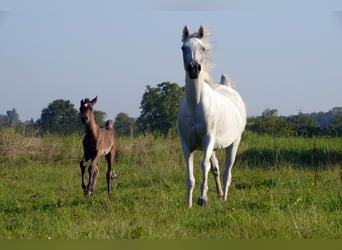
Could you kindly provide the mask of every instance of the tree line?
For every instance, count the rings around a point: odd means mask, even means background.
[[[180,102],[184,94],[184,87],[180,87],[177,83],[163,82],[154,87],[147,85],[140,104],[140,117],[134,118],[123,112],[119,113],[114,119],[114,128],[117,136],[136,136],[140,134],[153,133],[165,136],[170,133],[174,133],[176,128],[176,121]],[[248,118],[246,130],[265,135],[278,136],[303,136],[307,137],[318,136],[342,136],[342,107],[336,107],[329,111],[316,113],[306,114],[300,112],[296,115],[288,116],[279,116],[277,109],[265,109],[263,113],[259,116]],[[0,115],[0,128],[12,128],[26,136],[42,136],[46,134],[52,134],[67,135],[75,133],[84,133],[84,127],[81,122],[78,110],[69,100],[58,99],[50,103],[46,108],[42,109],[40,118],[35,121],[33,120],[21,122],[15,108],[11,110],[7,111],[5,115]],[[105,124],[106,114],[101,111],[95,110],[95,120],[100,126]]]
[[[276,136],[302,136],[306,137],[321,136],[342,136],[342,107],[336,107],[327,112],[323,112],[306,114],[300,112],[296,115],[286,116],[278,116],[278,109],[265,109],[261,116],[248,118],[246,130],[248,130],[260,134]]]

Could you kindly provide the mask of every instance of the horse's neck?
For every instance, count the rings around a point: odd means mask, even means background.
[[[205,81],[203,74],[200,74],[198,78],[196,79],[191,79],[188,77],[186,77],[186,87],[185,85],[186,91],[186,97],[188,101],[188,104],[193,108],[195,108],[202,100],[205,93],[205,88],[210,86]]]

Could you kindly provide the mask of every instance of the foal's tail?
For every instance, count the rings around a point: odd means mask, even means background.
[[[111,120],[107,120],[105,124],[105,128],[108,129],[112,129],[113,127],[113,121]]]
[[[224,85],[228,87],[230,87],[234,89],[235,87],[235,83],[231,80],[229,76],[225,74],[222,74],[221,76],[220,83],[218,84]]]

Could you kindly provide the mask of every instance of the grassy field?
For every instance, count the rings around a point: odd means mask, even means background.
[[[341,166],[342,140],[338,138],[280,138],[261,136],[245,133],[239,151],[237,162],[233,169],[233,180],[228,199],[225,203],[217,198],[213,179],[209,178],[209,205],[204,207],[195,207],[188,209],[186,203],[185,166],[178,137],[165,138],[149,136],[134,138],[119,138],[118,143],[118,154],[115,169],[119,176],[113,183],[113,193],[109,198],[106,193],[105,160],[100,161],[100,174],[93,197],[84,197],[81,187],[80,170],[78,164],[82,155],[81,136],[32,138],[25,138],[9,130],[0,130],[0,173],[1,179],[0,206],[0,239],[77,239],[84,238],[107,239],[244,239],[295,239],[309,238],[320,239],[342,239],[342,185]],[[201,153],[197,152],[195,160],[196,187],[194,193],[194,203],[199,193],[201,171],[199,165]],[[221,151],[218,155],[222,166],[224,155]]]

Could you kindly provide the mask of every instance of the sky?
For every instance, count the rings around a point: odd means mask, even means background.
[[[342,107],[342,0],[284,0],[280,1],[262,0],[258,1],[236,0],[177,0],[171,1],[144,0],[140,1],[70,0],[51,1],[47,0],[0,0],[0,115],[15,108],[21,121],[39,118],[42,110],[56,99],[70,100],[78,110],[80,100],[86,97],[99,97],[95,109],[105,112],[108,119],[114,119],[118,113],[123,112],[132,117],[138,117],[140,113],[140,103],[147,84],[153,87],[160,83],[168,81],[184,85],[185,74],[182,63],[181,38],[183,28],[186,24],[192,32],[197,31],[201,24],[212,31],[211,39],[214,49],[210,57],[214,67],[210,73],[217,83],[222,73],[228,74],[236,84],[237,89],[246,103],[248,116],[260,115],[266,108],[278,109],[278,115],[293,115],[299,112],[305,113],[327,111],[334,107]]]

